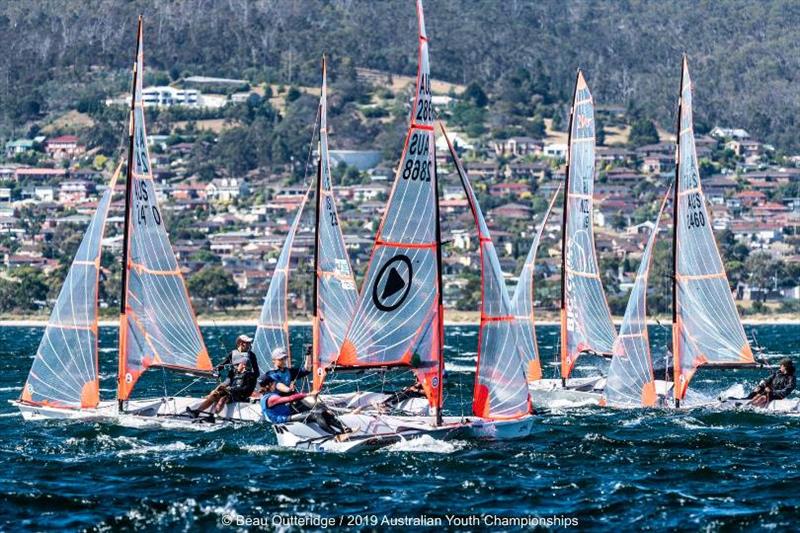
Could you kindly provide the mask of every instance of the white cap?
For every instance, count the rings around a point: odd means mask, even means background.
[[[282,347],[276,347],[271,353],[271,357],[273,360],[278,359],[282,359],[288,357],[288,354],[286,350]]]
[[[251,343],[253,342],[253,338],[247,335],[243,334],[237,337],[236,342],[238,344],[243,342],[244,343]]]

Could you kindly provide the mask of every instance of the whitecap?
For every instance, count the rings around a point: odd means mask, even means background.
[[[400,441],[383,449],[383,451],[390,452],[412,452],[435,453],[447,454],[452,453],[464,447],[467,443],[463,441],[448,441],[438,440],[429,435],[421,435],[421,436]]]

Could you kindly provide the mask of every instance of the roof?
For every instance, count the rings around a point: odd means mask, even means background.
[[[65,135],[46,140],[46,144],[71,144],[78,143],[79,140],[77,136],[71,135]]]

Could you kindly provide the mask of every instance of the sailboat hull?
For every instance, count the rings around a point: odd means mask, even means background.
[[[345,414],[339,416],[339,420],[353,431],[339,438],[322,430],[315,423],[293,422],[273,426],[279,446],[308,451],[341,452],[354,452],[375,449],[418,437],[427,436],[437,439],[446,439],[459,434],[472,423],[457,417],[452,417],[436,427],[430,417],[399,417],[370,414]]]
[[[529,389],[533,406],[539,409],[561,409],[600,405],[603,397],[606,379],[601,377],[593,377],[589,378],[572,378],[567,381],[567,386],[562,388],[561,379],[544,379],[529,383]],[[655,380],[656,393],[659,398],[665,398],[671,394],[673,383],[669,381]]]

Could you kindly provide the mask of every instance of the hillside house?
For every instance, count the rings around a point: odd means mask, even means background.
[[[53,160],[67,160],[82,156],[86,151],[85,146],[81,144],[76,136],[72,135],[65,135],[46,140],[45,151]]]

